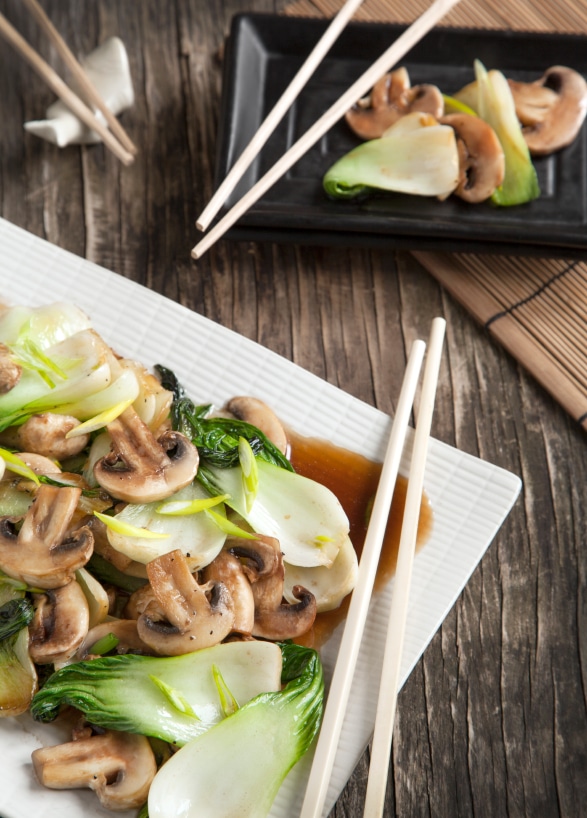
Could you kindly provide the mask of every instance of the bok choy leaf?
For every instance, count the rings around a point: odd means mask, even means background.
[[[150,789],[148,805],[150,818],[233,818],[265,818],[286,775],[309,748],[320,727],[323,709],[324,686],[322,666],[315,650],[285,643],[282,648],[284,662],[282,680],[285,684],[283,691],[260,694],[205,733],[187,744],[166,762],[155,777]]]
[[[279,690],[282,662],[279,646],[275,643],[256,641],[225,643],[184,655],[171,657],[155,657],[132,654],[102,657],[65,666],[51,676],[33,700],[30,711],[34,719],[45,722],[54,721],[63,705],[70,705],[81,711],[91,723],[107,728],[157,737],[180,746],[208,729],[223,718],[222,701],[216,685],[214,667],[218,668],[227,687],[238,702],[243,704],[261,693]],[[178,700],[186,704],[181,708],[176,707]],[[173,696],[166,694],[165,689],[174,692]]]

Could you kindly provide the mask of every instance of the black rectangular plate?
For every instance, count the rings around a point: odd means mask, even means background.
[[[471,205],[453,196],[443,202],[434,199],[395,193],[376,194],[362,201],[331,201],[322,190],[322,176],[331,165],[359,142],[342,119],[321,138],[228,232],[228,238],[463,252],[485,252],[587,258],[587,132],[584,125],[573,144],[553,155],[535,160],[542,195],[534,201],[517,207],[498,208],[489,203]],[[216,173],[217,186],[223,179],[325,30],[328,21],[259,14],[240,14],[234,17],[226,47]],[[507,77],[531,82],[550,66],[563,63],[587,76],[587,36],[440,28],[431,31],[401,62],[408,70],[412,84],[431,82],[450,95],[473,79],[473,62],[479,58],[487,69],[499,68]],[[222,210],[222,216],[389,46],[406,27],[376,23],[350,23],[298,97]]]

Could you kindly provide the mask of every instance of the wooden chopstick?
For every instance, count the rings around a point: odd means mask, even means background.
[[[326,704],[323,721],[311,769],[300,818],[319,818],[322,814],[349,695],[376,574],[378,562],[394,490],[426,344],[416,339],[411,348],[394,418],[359,566],[357,582],[351,597],[348,613]]]
[[[429,439],[446,323],[443,318],[436,318],[432,323],[413,446],[405,506],[384,655],[372,747],[363,818],[379,818],[383,813],[394,720],[399,689],[401,663],[406,624],[411,580]]]
[[[95,106],[103,115],[110,129],[115,135],[126,150],[135,156],[138,150],[116,117],[106,104],[80,64],[37,0],[23,0],[23,1],[56,48],[62,59],[77,81],[85,101]]]
[[[98,133],[106,146],[126,165],[130,164],[134,159],[133,154],[124,148],[113,134],[66,84],[52,68],[47,64],[6,19],[4,15],[0,14],[0,34],[19,54],[23,56],[40,77],[45,81],[54,92],[83,123]]]
[[[246,170],[251,164],[289,108],[355,12],[365,0],[346,0],[345,4],[335,16],[320,39],[283,93],[227,175],[196,222],[197,229],[205,231]],[[36,0],[27,0],[28,3]]]
[[[314,124],[228,212],[192,250],[191,254],[193,258],[198,259],[290,168],[361,98],[367,94],[378,79],[386,73],[460,0],[434,0],[431,6],[398,37],[396,41],[388,48]]]

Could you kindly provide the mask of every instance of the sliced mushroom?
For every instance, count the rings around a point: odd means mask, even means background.
[[[62,587],[33,595],[35,611],[33,620],[29,626],[30,640],[29,652],[32,660],[37,664],[58,664],[68,661],[76,652],[87,635],[89,626],[89,608],[84,592],[75,580]]]
[[[143,736],[121,732],[108,731],[101,735],[97,735],[55,746],[38,749],[32,753],[33,766],[40,782],[48,788],[57,789],[88,788],[95,791],[102,805],[111,810],[121,810],[140,807],[146,802],[150,785],[156,772],[155,758],[148,739]]]
[[[22,369],[14,360],[8,347],[0,342],[0,395],[5,394],[12,390],[20,380]]]
[[[266,403],[257,398],[246,396],[237,396],[228,401],[225,405],[224,409],[236,418],[247,422],[259,429],[283,454],[287,454],[289,447],[288,438],[282,423]]]
[[[157,440],[133,408],[129,407],[107,427],[112,441],[112,451],[97,462],[94,468],[94,475],[99,484],[114,497],[130,503],[148,503],[163,499],[192,482],[197,473],[199,458],[197,449],[184,435],[173,431],[164,432]]]
[[[387,129],[405,114],[411,112],[427,113],[438,119],[442,116],[444,109],[444,102],[441,91],[434,85],[422,84],[411,87],[409,75],[406,68],[402,67],[383,76],[374,86],[370,97],[361,100],[348,111],[345,118],[349,126],[360,138],[368,140],[381,137]]]
[[[487,200],[503,181],[505,173],[505,159],[502,146],[493,128],[480,118],[469,114],[460,113],[442,116],[440,122],[451,126],[455,132],[459,157],[459,181],[454,193],[465,201],[476,203]]]
[[[293,593],[298,602],[291,604],[284,599],[284,564],[278,541],[274,538],[264,537],[257,542],[234,545],[229,549],[244,562],[251,584],[255,607],[255,618],[252,635],[256,637],[277,641],[299,637],[311,628],[316,615],[316,601],[314,595],[299,585],[294,588]]]
[[[138,634],[142,640],[160,655],[180,655],[218,644],[231,632],[234,621],[234,607],[226,586],[219,582],[211,582],[200,586],[191,573],[185,556],[181,551],[175,550],[153,560],[146,566],[151,587],[159,606],[149,605],[138,619]]]
[[[68,531],[82,490],[72,487],[58,487],[42,484],[39,488],[33,503],[27,511],[17,533],[17,525],[21,519],[12,517],[0,517],[0,569],[9,576],[31,586],[46,589],[58,588],[70,582],[76,570],[86,564],[93,551],[93,536],[85,525],[73,532]]]
[[[89,434],[83,434],[67,439],[67,434],[81,423],[76,417],[47,412],[31,416],[22,426],[9,428],[0,436],[3,442],[20,450],[34,453],[58,460],[62,460],[80,453],[88,445],[90,438]]]
[[[255,617],[255,603],[250,581],[245,574],[238,558],[226,550],[222,550],[212,562],[202,570],[202,579],[206,582],[221,582],[227,589],[234,604],[234,622],[232,628],[233,632],[250,635],[253,629]]]
[[[587,83],[581,74],[570,68],[561,65],[550,67],[541,78],[529,84],[508,79],[514,100],[517,115],[522,125],[522,130],[530,152],[535,155],[546,155],[569,145],[576,137],[587,113]]]

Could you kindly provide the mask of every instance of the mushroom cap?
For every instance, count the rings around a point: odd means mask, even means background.
[[[166,431],[157,439],[131,406],[107,427],[112,440],[112,451],[94,465],[94,475],[98,483],[115,498],[131,503],[147,503],[162,500],[191,483],[196,476],[199,460],[198,449],[180,432]]]
[[[225,404],[224,409],[236,418],[247,422],[259,429],[284,455],[288,452],[289,446],[287,434],[280,420],[265,402],[257,398],[248,396],[237,396],[232,398]]]
[[[5,344],[0,343],[0,395],[8,393],[11,389],[15,387],[20,380],[22,372],[22,367],[15,362],[9,349]]]
[[[234,606],[226,586],[219,582],[212,582],[200,586],[191,573],[185,556],[181,551],[175,550],[153,560],[146,566],[149,580],[158,605],[148,605],[138,619],[138,635],[156,654],[169,656],[185,654],[218,644],[231,632],[234,620]]]
[[[231,552],[243,560],[245,570],[250,578],[255,609],[252,635],[256,637],[277,640],[292,639],[301,636],[311,628],[317,612],[316,600],[313,594],[299,584],[291,591],[296,601],[290,604],[284,598],[285,567],[278,539],[267,537],[260,537],[258,541],[245,541],[242,545],[232,544],[227,545]]]
[[[531,83],[523,83],[509,79],[508,83],[513,97],[517,115],[522,125],[522,131],[530,152],[534,155],[546,155],[566,147],[575,139],[583,123],[587,110],[587,83],[581,74],[569,67],[557,65],[548,68],[542,77]]]
[[[82,489],[75,487],[58,487],[42,484],[37,491],[35,498],[22,520],[20,531],[15,530],[19,519],[11,517],[0,517],[0,569],[9,576],[31,586],[46,589],[58,588],[70,582],[76,570],[86,564],[93,552],[93,536],[85,525],[72,533],[69,529]]]
[[[63,587],[47,591],[43,594],[33,594],[35,610],[34,617],[29,627],[30,639],[29,651],[32,660],[37,664],[58,664],[68,661],[77,651],[87,634],[89,626],[89,612],[88,603],[84,593],[78,582],[74,580]]]
[[[451,126],[455,132],[459,157],[459,184],[453,193],[466,201],[473,203],[481,202],[489,198],[497,187],[502,184],[505,173],[505,158],[502,146],[493,128],[479,117],[463,113],[442,116],[440,122]]]
[[[148,739],[142,735],[111,731],[55,746],[37,749],[32,754],[33,765],[38,779],[46,787],[56,789],[87,787],[95,791],[102,805],[110,810],[121,810],[140,807],[146,802],[150,785],[157,770],[155,758]]]
[[[384,75],[374,86],[370,97],[360,101],[349,110],[345,116],[346,121],[351,128],[360,138],[368,140],[381,137],[385,131],[406,113],[415,112],[428,113],[438,119],[442,116],[444,109],[444,102],[442,94],[436,86],[429,84],[422,84],[411,87],[407,70],[402,67]]]
[[[79,420],[72,416],[47,412],[34,415],[18,428],[18,440],[20,449],[58,460],[62,460],[80,453],[88,444],[90,440],[89,434],[83,434],[70,438],[65,437],[69,432],[80,424]]]

